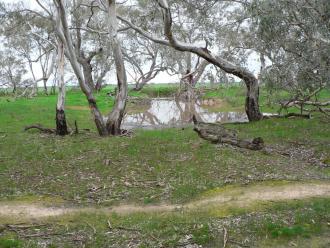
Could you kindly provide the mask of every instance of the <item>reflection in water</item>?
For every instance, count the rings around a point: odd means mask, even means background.
[[[126,115],[123,121],[123,128],[127,129],[138,128],[161,128],[172,127],[185,126],[192,123],[192,116],[195,115],[200,121],[212,123],[219,122],[225,123],[226,122],[248,122],[247,117],[245,113],[233,112],[210,112],[202,107],[199,102],[184,102],[176,100],[166,99],[153,99],[150,104],[150,108],[140,113],[128,114]]]

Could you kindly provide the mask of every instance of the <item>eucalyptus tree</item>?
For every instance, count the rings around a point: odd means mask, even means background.
[[[25,65],[23,61],[9,50],[7,49],[8,50],[1,51],[0,54],[0,85],[1,87],[10,88],[12,89],[12,93],[17,94],[18,88],[23,87],[25,87],[29,86],[24,84],[23,77],[26,72]]]
[[[94,89],[98,92],[100,92],[102,88],[103,88],[106,82],[106,76],[110,73],[114,63],[111,54],[105,53],[101,53],[94,57],[92,61],[93,74],[94,84]]]
[[[192,87],[195,87],[202,77],[205,71],[209,64],[210,63],[188,52],[182,53],[174,49],[167,49],[168,53],[165,59],[166,66],[168,67],[168,72],[171,74],[179,75],[180,81],[188,84]]]
[[[262,115],[259,108],[259,85],[257,77],[247,69],[228,60],[223,57],[219,56],[219,48],[221,51],[221,46],[217,46],[217,42],[222,42],[219,40],[212,40],[214,37],[213,33],[207,30],[212,27],[216,28],[218,27],[213,25],[217,22],[219,26],[225,24],[224,14],[231,9],[226,4],[227,1],[197,1],[193,0],[179,1],[171,1],[170,3],[166,0],[155,0],[153,1],[148,1],[154,10],[154,18],[158,18],[158,23],[163,22],[163,29],[162,33],[166,38],[160,38],[159,30],[152,32],[146,30],[139,24],[135,21],[130,21],[127,17],[117,16],[121,21],[132,28],[138,33],[146,38],[151,40],[156,43],[172,47],[179,51],[192,53],[202,58],[221,69],[227,73],[234,75],[243,80],[247,89],[245,108],[247,115],[250,121],[254,121],[262,119]],[[189,9],[188,14],[194,18],[189,18],[189,22],[193,23],[197,19],[203,21],[198,28],[204,38],[195,43],[189,42],[183,42],[178,36],[175,24],[180,15],[176,15],[176,11],[180,10],[185,8]]]
[[[124,45],[123,53],[125,61],[129,64],[133,72],[131,76],[134,80],[135,84],[134,90],[139,91],[148,83],[156,77],[159,73],[167,71],[168,69],[164,62],[166,56],[164,49],[157,44],[145,39],[142,39],[133,32],[127,32],[127,41]]]
[[[56,107],[56,133],[59,135],[63,136],[69,134],[67,126],[65,111],[65,97],[66,91],[65,86],[66,88],[65,81],[65,69],[65,47],[63,42],[59,39],[58,38],[57,45],[57,77],[56,79],[58,87],[58,97]]]
[[[108,44],[107,37],[108,35],[106,31],[102,33],[98,33],[94,30],[94,26],[98,25],[98,29],[106,30],[107,25],[104,21],[104,16],[98,5],[87,5],[88,1],[74,0],[72,3],[72,9],[70,13],[72,20],[70,24],[70,29],[74,30],[71,34],[74,44],[76,55],[79,63],[82,67],[85,81],[93,91],[96,90],[100,90],[101,84],[104,78],[109,71],[112,63],[110,56],[110,48]]]
[[[77,22],[77,19],[73,18],[68,18],[65,2],[62,0],[54,0],[58,16],[60,25],[57,26],[56,33],[59,39],[64,43],[67,50],[67,57],[77,78],[80,86],[88,101],[98,131],[101,136],[114,135],[121,134],[121,123],[123,118],[126,105],[127,95],[127,83],[126,72],[121,48],[120,39],[118,35],[118,25],[116,17],[116,1],[111,0],[88,3],[86,5],[83,1],[73,2],[74,6],[78,6],[79,3],[82,6],[86,6],[91,9],[91,13],[90,18],[87,23],[88,25],[90,19],[93,18],[95,8],[99,9],[103,15],[106,24],[107,32],[101,32],[108,37],[107,49],[112,49],[112,53],[115,63],[117,78],[117,87],[118,89],[113,109],[105,121],[97,105],[93,92],[90,75],[90,68],[85,68],[83,60],[88,59],[98,52],[101,52],[102,47],[97,51],[93,51],[88,55],[82,54],[81,49],[76,49],[82,47],[79,43],[80,41],[79,32],[84,29],[91,32],[91,28],[87,25],[83,28],[80,23],[74,29],[78,30],[77,36],[77,40],[73,40],[69,21]],[[49,17],[53,18],[52,13],[48,12]],[[83,68],[82,71],[80,64]]]
[[[54,39],[51,34],[52,32],[51,27],[45,23],[42,18],[23,11],[17,5],[15,8],[7,9],[3,6],[3,10],[5,17],[1,29],[1,33],[4,39],[4,46],[11,50],[13,52],[25,62],[34,81],[32,90],[30,96],[34,96],[38,90],[38,82],[43,81],[44,92],[47,94],[47,83],[54,71],[55,59],[54,48],[51,44],[52,39]],[[38,78],[35,72],[37,66],[42,75]]]
[[[271,65],[265,68],[262,78],[270,88],[281,89],[286,89],[292,91],[294,95],[309,94],[314,91],[329,85],[330,73],[330,2],[326,0],[280,0],[275,2],[268,0],[254,1],[247,7],[246,11],[251,17],[251,28],[257,40],[257,47],[270,62],[271,60]]]

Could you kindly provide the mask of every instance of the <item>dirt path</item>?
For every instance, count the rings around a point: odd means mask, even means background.
[[[50,207],[43,206],[39,203],[28,203],[30,204],[15,202],[0,202],[0,216],[13,218],[26,219],[33,219],[58,216],[82,212],[92,213],[99,212],[108,213],[129,214],[139,212],[153,213],[156,212],[168,212],[182,210],[193,210],[206,209],[210,207],[216,208],[227,207],[247,207],[261,201],[276,201],[300,199],[315,197],[330,197],[330,182],[315,182],[311,183],[292,183],[284,185],[275,185],[269,186],[259,185],[255,185],[243,187],[234,187],[223,190],[215,191],[207,196],[184,205],[168,205],[170,204],[140,206],[134,205],[122,205],[109,208],[94,208],[90,207],[82,208]]]

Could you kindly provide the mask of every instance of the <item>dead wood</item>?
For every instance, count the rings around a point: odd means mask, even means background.
[[[292,104],[303,105],[308,105],[320,107],[325,107],[330,105],[330,101],[322,102],[314,101],[316,102],[312,101],[306,101],[296,100],[298,101],[293,101]]]
[[[311,114],[305,114],[293,113],[289,113],[285,115],[281,115],[277,114],[267,116],[263,116],[263,119],[282,118],[290,118],[295,117],[300,118],[311,119]]]
[[[39,124],[35,124],[37,125],[33,125],[27,126],[25,127],[24,130],[25,131],[32,129],[37,129],[42,132],[45,133],[52,134],[56,133],[56,130],[55,129],[47,128],[46,128]]]
[[[47,226],[49,224],[27,224],[21,223],[23,224],[7,224],[6,226],[11,229],[24,229],[35,228]]]
[[[213,143],[223,143],[228,144],[239,147],[252,150],[260,150],[264,148],[264,143],[263,139],[259,137],[252,140],[240,139],[237,137],[237,133],[233,130],[226,128],[220,124],[198,122],[195,116],[193,118],[195,126],[194,127],[194,131],[196,131],[200,137]]]
[[[50,134],[56,134],[56,129],[43,127],[41,124],[33,124],[35,125],[26,126],[24,129],[24,131],[27,131],[31,129],[36,129],[43,133]],[[78,124],[76,120],[74,123],[74,129],[69,129],[69,135],[78,134],[83,133],[79,131],[89,132],[92,130],[88,129],[78,129]],[[127,133],[122,136],[129,136],[128,133]]]
[[[36,233],[34,234],[25,234],[19,235],[23,238],[38,238],[54,236],[68,236],[75,235],[75,233]]]
[[[244,244],[233,240],[228,240],[228,242],[235,244],[241,247],[251,247],[249,246]]]
[[[228,233],[226,228],[224,226],[223,230],[224,228],[224,236],[223,240],[224,238],[223,244],[223,248],[227,248],[226,247],[228,240]]]

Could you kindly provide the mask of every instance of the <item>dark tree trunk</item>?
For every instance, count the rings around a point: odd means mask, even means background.
[[[69,133],[68,130],[66,121],[65,112],[66,111],[62,110],[56,109],[56,134],[62,136],[64,136],[68,134]]]
[[[45,95],[48,95],[47,80],[43,80],[44,90]]]
[[[248,117],[249,121],[257,121],[261,119],[262,119],[262,113],[260,112],[259,103],[259,89],[258,80],[255,78],[245,78],[244,80],[246,84],[247,90],[247,92],[245,104],[245,110]]]
[[[108,121],[106,125],[107,130],[109,133],[110,134],[116,136],[116,135],[120,135],[122,134],[121,125],[123,118],[124,115],[121,111],[119,114],[118,112],[118,117],[112,121]]]
[[[143,89],[143,87],[148,83],[143,81],[139,83],[138,82],[136,83],[134,89],[132,90],[136,91],[139,91]]]
[[[97,129],[100,136],[108,136],[109,134],[109,133],[104,122],[103,117],[97,106],[96,101],[93,99],[88,99],[90,109],[91,109],[92,114],[94,118],[94,121]]]
[[[92,67],[90,63],[90,61],[88,61],[85,59],[83,59],[82,64],[81,62],[83,68],[84,78],[85,78],[85,82],[89,85],[90,89],[95,89],[95,87],[92,74]]]
[[[97,82],[95,86],[95,90],[96,92],[100,92],[102,88],[102,80],[101,80],[97,81]]]

